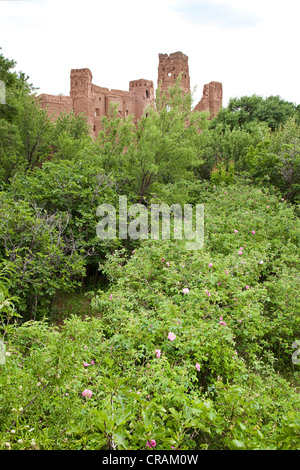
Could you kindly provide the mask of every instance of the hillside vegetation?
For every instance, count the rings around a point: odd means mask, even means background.
[[[36,91],[24,74],[12,71],[16,63],[0,54],[0,78],[6,87],[6,103],[0,106],[0,450],[150,450],[300,450],[300,220],[300,107],[275,96],[264,98],[257,96],[235,98],[211,121],[206,114],[192,111],[192,95],[182,95],[178,82],[167,97],[157,89],[156,110],[148,110],[136,127],[129,116],[123,120],[112,107],[110,116],[102,119],[102,130],[96,140],[91,138],[85,115],[61,114],[54,123],[34,98]],[[120,196],[126,196],[128,211],[133,204],[141,204],[150,213],[152,204],[204,206],[204,246],[193,250],[187,249],[187,240],[177,237],[177,230],[171,221],[171,237],[152,239],[149,224],[149,237],[122,237],[101,239],[95,230],[100,219],[96,209],[104,203],[119,209]]]

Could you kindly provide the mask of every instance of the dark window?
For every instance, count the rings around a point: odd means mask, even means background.
[[[150,95],[148,90],[146,90],[146,96],[148,99]]]

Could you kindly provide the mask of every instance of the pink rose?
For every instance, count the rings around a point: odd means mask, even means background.
[[[155,352],[157,358],[160,358],[161,354],[161,350],[160,349],[156,349]]]
[[[146,446],[149,447],[154,448],[156,445],[156,441],[152,439],[151,441],[150,439],[150,443],[148,440]]]
[[[170,332],[169,331],[168,338],[170,341],[174,341],[176,339],[176,335],[174,333]]]

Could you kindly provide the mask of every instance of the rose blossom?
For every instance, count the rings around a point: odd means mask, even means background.
[[[159,358],[161,355],[161,350],[160,349],[156,349],[155,352],[157,358]]]
[[[168,338],[170,341],[174,341],[176,339],[176,335],[174,333],[170,332],[169,331]]]

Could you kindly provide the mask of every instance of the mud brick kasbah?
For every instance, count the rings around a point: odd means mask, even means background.
[[[128,91],[105,88],[92,83],[92,74],[89,68],[72,69],[70,73],[70,96],[42,94],[38,96],[42,107],[47,110],[53,120],[62,112],[70,113],[73,109],[74,114],[85,113],[90,126],[92,135],[97,136],[101,125],[101,118],[108,115],[110,104],[115,102],[120,117],[133,116],[135,123],[139,120],[148,106],[154,106],[155,96],[153,80],[139,79],[130,81]],[[180,74],[181,76],[180,87],[185,92],[190,92],[190,80],[188,60],[188,56],[179,51],[171,54],[159,54],[158,75],[157,83],[166,93],[170,86],[174,85]],[[222,83],[213,81],[208,84],[204,85],[202,98],[193,109],[199,111],[208,111],[211,118],[215,117],[221,108],[223,94]]]

